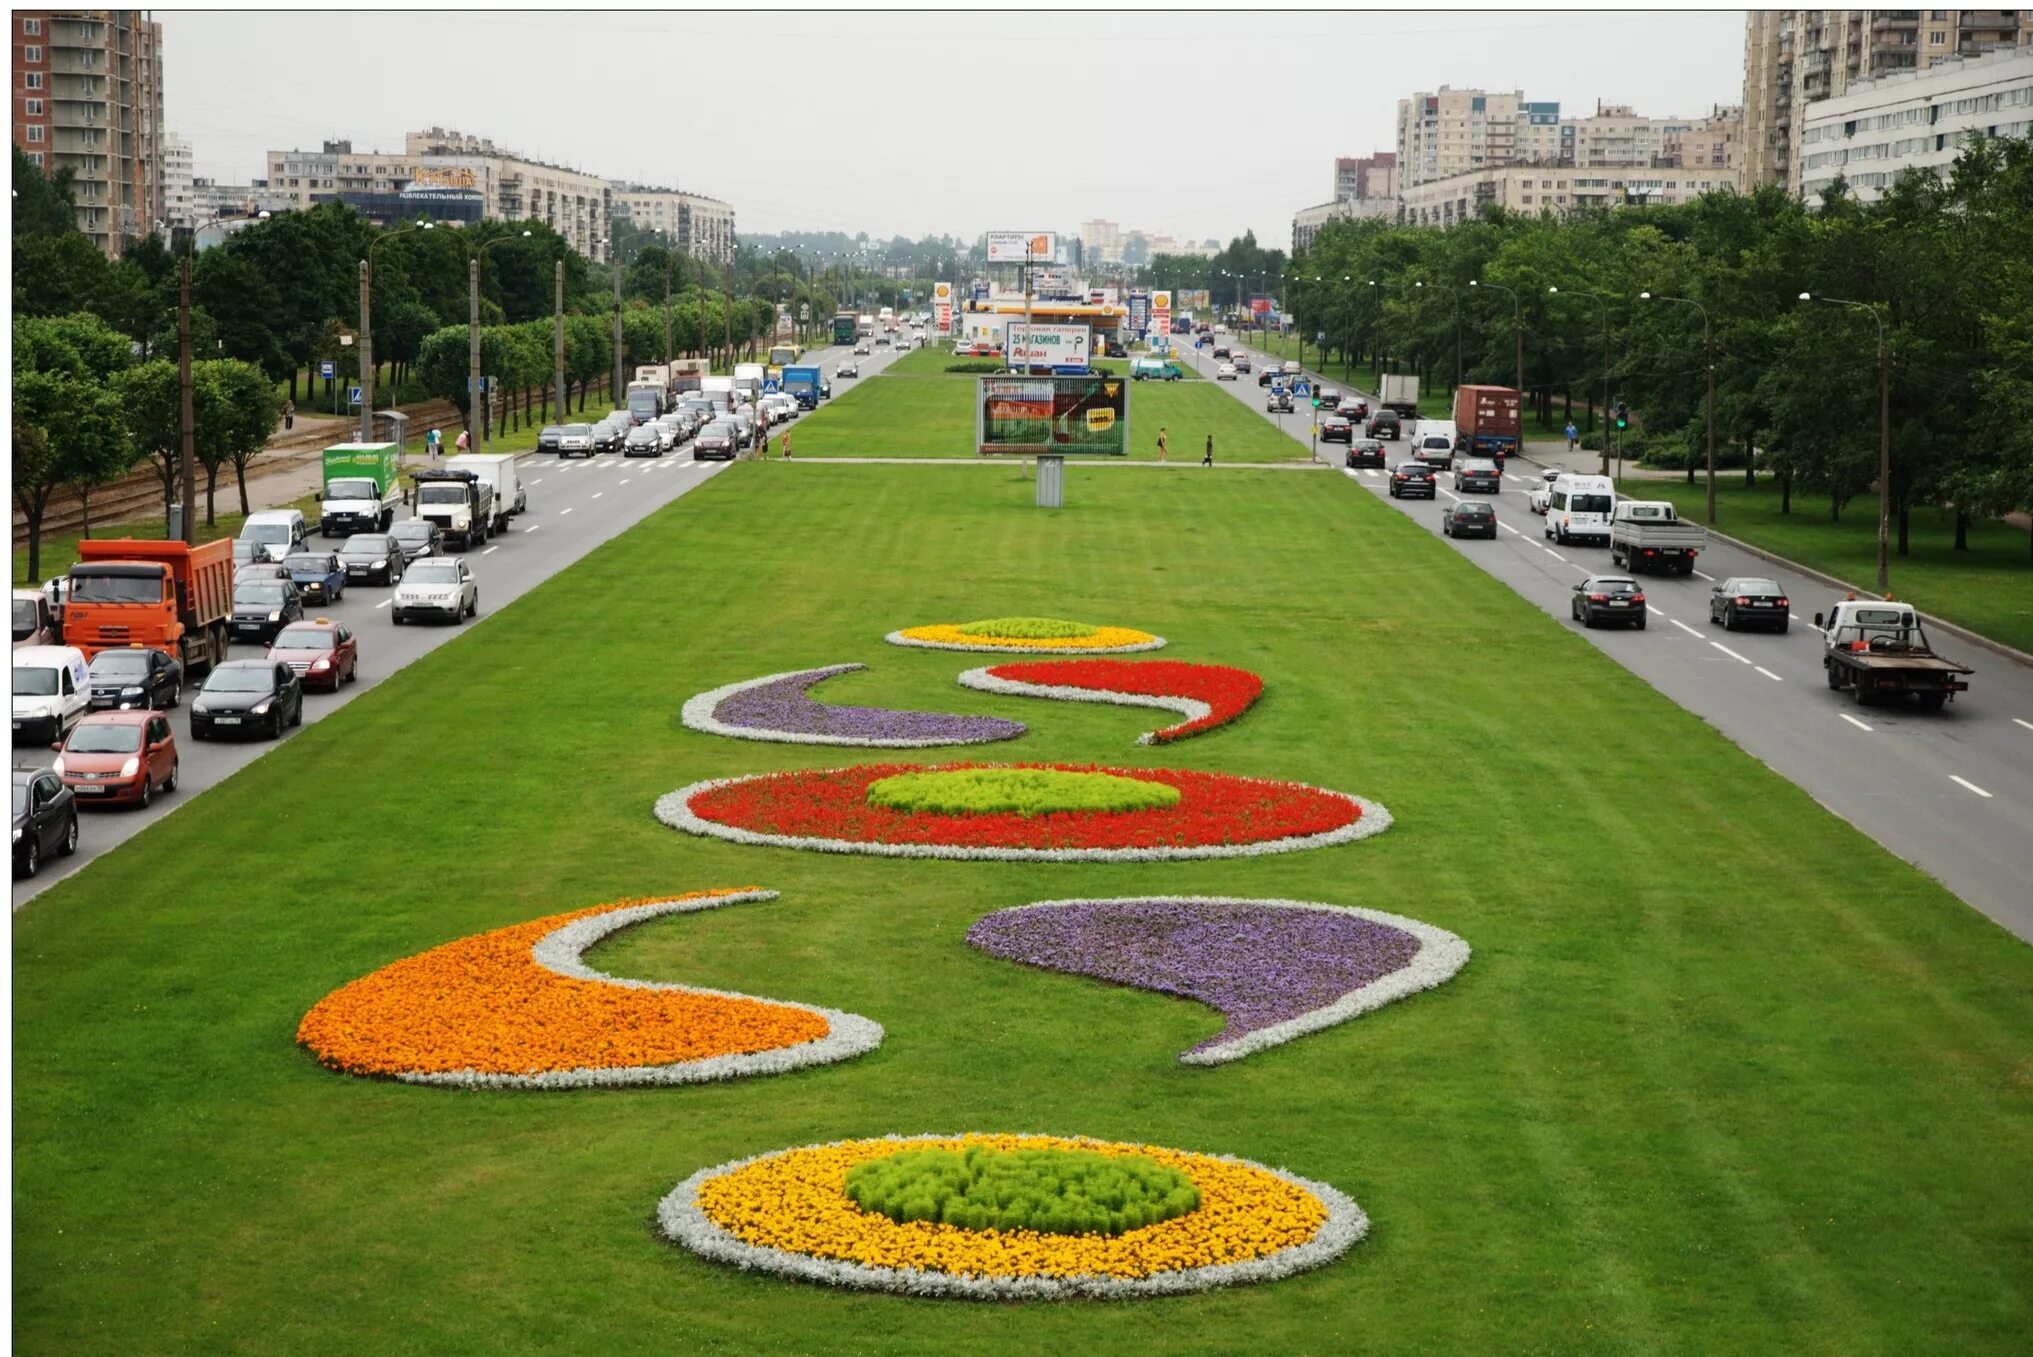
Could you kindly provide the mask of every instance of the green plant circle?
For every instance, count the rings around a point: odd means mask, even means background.
[[[867,805],[902,812],[927,812],[952,815],[1011,813],[1030,816],[1062,812],[1117,812],[1167,808],[1178,803],[1182,794],[1169,784],[1102,773],[1020,768],[976,768],[902,773],[873,781],[866,790]]]
[[[900,1223],[927,1221],[973,1230],[1031,1230],[1043,1233],[1113,1235],[1180,1217],[1200,1207],[1200,1192],[1183,1172],[1140,1155],[1108,1155],[1086,1150],[999,1150],[982,1145],[964,1149],[911,1149],[855,1165],[846,1173],[845,1194],[861,1209]]]
[[[1013,616],[980,620],[959,625],[958,630],[968,634],[1003,639],[1020,639],[1037,640],[1078,638],[1092,634],[1097,628],[1091,624],[1055,618],[1026,616]]]

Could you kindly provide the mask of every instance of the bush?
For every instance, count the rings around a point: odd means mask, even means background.
[[[998,1150],[975,1144],[964,1151],[944,1149],[908,1150],[856,1165],[846,1173],[845,1193],[858,1207],[900,1223],[931,1221],[970,1230],[1029,1229],[1043,1233],[1113,1235],[1183,1216],[1200,1205],[1200,1192],[1183,1173],[1139,1155],[1111,1155],[1079,1150]]]
[[[1017,768],[973,768],[905,773],[875,780],[867,789],[866,800],[870,806],[903,812],[926,812],[951,815],[1013,813],[1028,816],[1070,811],[1103,812],[1157,809],[1176,805],[1182,796],[1176,788],[1164,783],[1103,773]]]
[[[981,620],[961,625],[961,629],[969,634],[1004,639],[1042,640],[1049,639],[1069,639],[1088,635],[1096,629],[1090,624],[1062,619],[1028,616],[1014,616]]]

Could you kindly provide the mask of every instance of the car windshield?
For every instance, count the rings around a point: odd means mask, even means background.
[[[34,600],[14,599],[12,613],[13,637],[16,641],[23,639],[32,634],[38,625],[38,613]]]
[[[394,526],[391,530],[391,536],[400,541],[417,540],[428,540],[434,525],[418,520],[410,520]]]
[[[123,576],[87,574],[73,578],[70,601],[84,603],[149,604],[162,602],[163,588],[160,576]]]
[[[142,727],[132,723],[87,723],[79,725],[70,738],[64,752],[77,754],[96,753],[135,753],[141,748]]]
[[[1568,507],[1571,512],[1583,513],[1606,514],[1611,513],[1612,497],[1604,494],[1578,494],[1571,497]]]
[[[1726,589],[1731,592],[1743,594],[1776,595],[1783,592],[1776,582],[1767,579],[1749,578],[1740,578],[1730,582]]]
[[[361,500],[378,498],[379,490],[373,479],[341,479],[328,482],[325,493],[327,500]]]
[[[1464,463],[1464,470],[1473,473],[1490,473],[1499,470],[1493,462],[1477,460]]]
[[[103,651],[90,662],[90,673],[94,676],[110,676],[136,674],[146,674],[149,662],[147,652],[135,649]]]
[[[439,484],[420,487],[419,504],[447,504],[456,505],[465,503],[468,498],[468,493],[463,485]]]
[[[425,561],[412,566],[405,577],[406,583],[435,584],[457,584],[460,578],[457,568],[448,562],[440,564]]]
[[[264,545],[289,542],[292,536],[289,526],[281,523],[265,524],[250,523],[243,526],[240,536],[243,540],[259,543]]]
[[[12,692],[17,696],[52,696],[58,693],[58,672],[56,668],[28,667],[15,666],[13,670]]]
[[[285,590],[278,584],[257,582],[243,584],[235,588],[234,601],[236,607],[279,607],[286,598]]]
[[[204,684],[204,692],[252,693],[269,691],[272,686],[272,676],[266,665],[239,667],[229,664],[215,669]]]
[[[628,437],[630,442],[650,442],[656,440],[656,430],[647,424],[629,431]]]
[[[340,554],[346,555],[378,557],[386,554],[389,548],[390,539],[380,535],[358,536],[349,539],[343,546]]]
[[[592,432],[592,426],[585,424],[573,424],[562,427],[560,431],[561,436],[569,436],[580,437],[589,436]]]
[[[273,644],[278,649],[322,650],[331,648],[332,640],[330,629],[321,626],[307,625],[294,625],[286,628],[278,634]]]

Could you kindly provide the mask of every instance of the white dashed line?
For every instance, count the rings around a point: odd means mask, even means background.
[[[1673,625],[1690,635],[1700,638],[1702,634],[1695,628],[1677,620],[1673,620]]]
[[[1846,714],[1840,714],[1842,719],[1859,729],[1868,732],[1874,731],[1873,727],[1858,719],[1845,713]]]
[[[1757,672],[1774,681],[1783,681],[1782,677],[1761,666],[1754,666]]]
[[[1568,559],[1552,548],[1540,547],[1543,551],[1564,563],[1573,564]]]
[[[630,478],[621,478],[617,485],[624,486],[630,483]]]
[[[1499,525],[1503,530],[1519,536],[1523,535],[1520,531],[1507,524],[1499,523]]]
[[[604,495],[604,492],[596,492],[590,497],[596,500]],[[1025,333],[1028,334],[1027,330]]]
[[[532,533],[538,530],[543,525],[539,524],[533,524],[523,529],[525,534]]]
[[[2029,730],[2033,730],[2033,723],[2019,718],[2012,718],[2015,723]]]
[[[1752,665],[1752,661],[1719,642],[1711,641],[1711,645],[1726,655],[1746,665]]]
[[[530,483],[532,486],[542,484],[543,478],[535,478]]]
[[[1957,775],[1950,775],[1950,779],[1959,785],[1985,799],[1993,799],[1991,793]]]
[[[1714,582],[1716,577],[1707,574],[1695,568],[1692,573],[1701,578],[1709,581]]]
[[[566,507],[560,511],[561,516],[569,514],[574,511],[573,507]]]
[[[479,554],[484,555],[492,554],[500,549],[499,544],[488,547]]]
[[[392,601],[392,595],[391,598],[385,599],[373,606],[377,609],[388,607]]]

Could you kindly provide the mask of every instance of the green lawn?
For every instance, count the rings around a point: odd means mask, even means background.
[[[347,706],[30,905],[13,920],[14,1344],[23,1352],[1327,1353],[2021,1353],[2033,1316],[2032,953],[1415,525],[1335,476],[1073,468],[1065,511],[1040,512],[1015,468],[952,476],[916,468],[741,464]],[[1069,1131],[1248,1156],[1338,1185],[1374,1217],[1372,1236],[1326,1269],[1268,1286],[1144,1303],[985,1306],[847,1294],[708,1266],[653,1237],[657,1198],[696,1168],[791,1145],[884,1131]],[[849,659],[871,666],[820,689],[824,700],[995,713],[1033,725],[997,756],[1179,766],[1306,780],[1375,797],[1398,817],[1388,834],[1342,848],[1246,860],[1135,865],[904,862],[744,847],[675,834],[650,817],[654,797],[693,778],[859,762],[851,751],[736,742],[683,730],[676,713],[688,694],[749,676]],[[558,1094],[451,1092],[336,1076],[292,1045],[295,1023],[326,992],[387,962],[468,933],[623,896],[756,882],[783,899],[646,925],[592,957],[603,970],[842,1006],[886,1025],[882,1049],[842,1066],[709,1087]],[[1187,1068],[1173,1057],[1220,1025],[1197,1005],[992,961],[962,942],[976,917],[1034,899],[1157,892],[1298,897],[1403,911],[1467,937],[1476,956],[1446,987],[1226,1067]],[[1160,750],[1134,745],[1151,712],[980,695],[952,682],[977,657],[885,647],[891,627],[1021,612],[1145,626],[1171,638],[1165,657],[1248,666],[1268,681],[1260,704],[1235,726]],[[737,561],[740,588],[700,588]]]
[[[1892,523],[1891,592],[1922,609],[2022,650],[2033,651],[2033,572],[2026,531],[1993,520],[1972,524],[1967,552],[1955,552],[1953,512],[1925,507],[1912,512],[1908,557],[1897,556],[1897,523]],[[1874,493],[1852,500],[1838,522],[1830,522],[1826,496],[1794,495],[1791,514],[1782,515],[1776,481],[1762,476],[1756,490],[1745,490],[1741,472],[1717,477],[1717,526],[1721,531],[1868,590],[1875,586],[1877,505]],[[1626,494],[1672,500],[1683,515],[1705,522],[1706,483],[1648,479],[1623,483]]]
[[[45,534],[41,541],[39,569],[34,580],[28,579],[26,538],[17,538],[13,549],[12,569],[17,588],[25,581],[34,584],[65,573],[77,559],[78,533]],[[198,540],[207,541],[237,536],[245,517],[237,512],[238,498],[237,484],[231,485],[223,479],[218,494],[219,511],[215,524],[208,526],[200,518]],[[117,524],[93,524],[93,538],[163,538],[167,532],[164,518],[150,518]],[[314,521],[319,508],[316,499],[308,495],[282,507],[296,508]],[[224,506],[230,503],[235,510],[226,513]],[[250,481],[250,492],[260,482]]]

